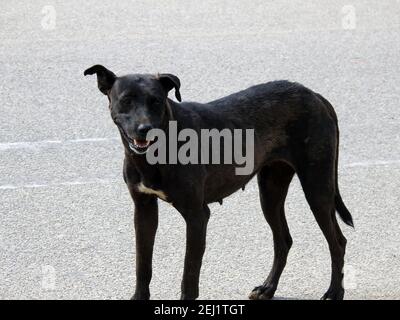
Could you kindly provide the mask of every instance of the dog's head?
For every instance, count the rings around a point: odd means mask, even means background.
[[[118,77],[111,71],[100,65],[96,65],[84,71],[84,75],[97,74],[98,87],[101,92],[108,97],[111,116],[121,133],[122,138],[126,147],[137,154],[144,154],[151,143],[151,141],[146,140],[146,136],[149,131],[154,128],[161,129],[172,119],[172,111],[167,99],[169,91],[174,88],[177,100],[181,102],[180,90],[180,80],[175,76],[171,74],[160,74],[156,75],[144,74],[134,74]]]

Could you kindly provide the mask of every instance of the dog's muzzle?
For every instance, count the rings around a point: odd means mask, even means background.
[[[147,152],[148,148],[152,142],[151,140],[141,139],[133,139],[128,136],[122,128],[118,125],[117,126],[122,135],[124,139],[128,144],[130,150],[135,153],[139,155],[145,154]]]
[[[133,139],[133,141],[128,140],[128,142],[130,150],[131,150],[137,154],[145,154],[147,151],[151,143],[151,141],[147,140],[141,140]]]

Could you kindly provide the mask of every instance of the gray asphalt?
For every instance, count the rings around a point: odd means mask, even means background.
[[[118,74],[133,72],[169,72],[179,76],[182,83],[181,93],[184,100],[208,101],[261,82],[279,79],[298,81],[322,94],[332,102],[339,117],[341,132],[339,184],[343,198],[354,216],[356,230],[341,225],[348,240],[346,260],[346,299],[400,299],[400,221],[398,212],[400,197],[400,124],[399,120],[400,76],[400,1],[393,1],[253,1],[118,1],[114,3],[93,1],[3,1],[0,19],[0,293],[1,299],[126,299],[132,295],[134,288],[134,252],[133,207],[122,178],[123,151],[117,133],[108,114],[107,99],[98,92],[94,76],[83,78],[83,70],[94,64],[104,64]],[[212,217],[209,224],[208,245],[201,274],[200,299],[245,299],[252,288],[262,282],[269,270],[273,257],[271,233],[262,216],[256,187],[253,181],[248,187],[225,200],[223,205],[211,205]],[[287,202],[287,216],[294,243],[276,296],[283,299],[318,299],[328,289],[330,272],[328,247],[309,209],[297,180],[291,186]],[[178,299],[183,263],[185,230],[183,220],[170,206],[161,203],[159,231],[157,236],[151,290],[153,299]],[[48,28],[46,12],[48,4],[54,7],[56,18],[54,28]],[[355,14],[355,24],[348,25],[348,11],[351,4]]]

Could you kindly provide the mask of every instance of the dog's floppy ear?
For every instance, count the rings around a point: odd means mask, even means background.
[[[180,103],[181,101],[181,97],[179,89],[180,89],[180,81],[178,77],[174,75],[170,74],[159,74],[158,78],[161,83],[166,91],[167,92],[168,92],[173,88],[175,88],[175,94],[176,98]]]
[[[106,95],[108,94],[108,93],[111,89],[116,79],[117,78],[115,74],[103,66],[101,65],[95,65],[91,67],[84,71],[84,75],[90,75],[97,74],[98,87],[101,92]]]

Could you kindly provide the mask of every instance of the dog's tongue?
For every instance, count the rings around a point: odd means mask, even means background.
[[[148,146],[150,142],[146,140],[136,140],[135,138],[134,142],[136,146],[141,147],[141,148],[146,147]]]

